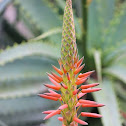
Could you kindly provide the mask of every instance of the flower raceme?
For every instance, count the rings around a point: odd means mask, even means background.
[[[101,107],[105,105],[101,104],[100,104],[94,101],[87,100],[81,99],[85,94],[98,91],[102,89],[100,88],[93,88],[99,85],[98,83],[88,84],[85,85],[84,82],[86,82],[88,77],[95,71],[92,71],[84,73],[79,73],[84,67],[83,61],[84,57],[80,59],[79,59],[77,47],[76,43],[75,30],[72,8],[72,1],[70,0],[66,0],[66,6],[64,11],[63,26],[62,36],[61,53],[61,57],[58,61],[60,68],[55,67],[53,64],[53,69],[60,75],[58,75],[53,72],[49,73],[47,73],[49,79],[52,83],[54,85],[49,84],[45,84],[45,86],[50,89],[48,89],[49,93],[39,94],[40,97],[56,101],[60,101],[61,105],[57,110],[52,110],[44,111],[43,114],[47,114],[47,116],[43,119],[45,120],[50,118],[55,115],[60,114],[62,115],[62,117],[58,117],[58,121],[62,121],[62,126],[78,126],[78,123],[84,125],[88,125],[88,123],[84,121],[79,119],[79,116],[81,116],[99,118],[102,116],[100,115],[95,113],[81,112],[78,117],[77,112],[80,107]],[[61,93],[60,94],[55,91],[60,91]]]

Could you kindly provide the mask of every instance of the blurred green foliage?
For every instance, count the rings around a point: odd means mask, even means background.
[[[51,64],[58,66],[57,60],[60,56],[60,51],[62,23],[62,19],[65,2],[64,0],[0,0],[0,126],[38,126],[36,125],[49,126],[55,123],[55,126],[59,126],[60,124],[56,117],[45,122],[42,120],[44,115],[40,113],[44,110],[56,108],[57,104],[40,98],[36,95],[47,91],[43,84],[48,82],[49,83],[45,73],[52,71]],[[102,120],[98,119],[84,118],[89,124],[89,126],[126,126],[126,1],[112,0],[87,0],[87,3],[80,0],[73,0],[74,15],[76,30],[78,49],[81,57],[83,54],[86,58],[86,64],[87,68],[85,72],[96,68],[96,72],[89,81],[99,81],[103,90],[98,93],[94,93],[86,97],[89,99],[94,99],[99,102],[105,104],[106,106],[97,110],[95,107],[86,111],[97,111],[103,115]],[[85,12],[83,12],[83,8],[87,8]],[[86,34],[83,32],[86,31]],[[86,37],[86,39],[82,38]]]

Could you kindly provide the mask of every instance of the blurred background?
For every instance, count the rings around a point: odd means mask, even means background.
[[[60,56],[61,36],[62,29],[63,15],[65,4],[65,0],[0,0],[0,126],[50,126],[54,125],[57,126],[61,125],[56,116],[46,121],[43,121],[44,116],[41,112],[45,110],[53,109],[57,109],[58,103],[37,97],[37,93],[42,93],[47,91],[43,84],[46,83],[50,83],[47,78],[46,73],[52,71],[51,64],[58,66],[57,60]],[[106,106],[102,108],[82,108],[81,111],[95,112],[103,114],[103,119],[81,118],[89,123],[89,126],[126,126],[126,0],[73,0],[74,19],[76,28],[77,43],[80,57],[84,55],[86,65],[84,72],[91,70],[96,70],[89,80],[89,82],[100,82],[100,86],[103,90],[97,93],[88,94],[85,98],[105,104]]]

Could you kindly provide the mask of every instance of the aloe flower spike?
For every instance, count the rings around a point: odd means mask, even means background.
[[[61,105],[57,110],[54,110],[44,111],[43,114],[48,114],[44,119],[44,120],[48,119],[57,114],[61,114],[62,116],[63,117],[58,117],[58,120],[62,122],[62,126],[78,126],[78,123],[84,125],[88,125],[88,123],[84,121],[79,119],[77,114],[78,108],[79,107],[101,107],[105,105],[101,104],[100,104],[94,101],[87,100],[81,99],[85,94],[93,92],[99,91],[102,89],[100,88],[95,88],[93,87],[100,85],[97,83],[84,85],[88,78],[94,71],[90,71],[85,73],[78,73],[84,68],[85,64],[82,64],[84,57],[80,59],[79,59],[77,47],[76,42],[75,29],[73,16],[72,5],[72,0],[66,0],[66,4],[64,12],[63,23],[62,39],[61,48],[61,57],[58,61],[60,68],[58,68],[53,65],[52,64],[53,69],[60,75],[58,75],[52,72],[47,74],[49,78],[53,85],[47,84],[44,85],[49,88],[51,88],[47,91],[49,91],[49,93],[39,94],[39,96],[47,99],[56,101],[60,101]],[[102,117],[101,115],[94,113],[81,112],[79,115],[89,117],[99,118]],[[61,93],[59,94],[52,90],[60,91]],[[79,86],[79,88],[76,87]]]

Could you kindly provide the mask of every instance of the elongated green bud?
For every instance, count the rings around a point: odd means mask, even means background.
[[[71,62],[75,62],[75,61],[77,58],[77,48],[76,43],[75,28],[73,16],[72,6],[72,2],[71,0],[67,0],[66,2],[66,6],[64,11],[63,24],[62,38],[61,53],[61,58],[63,62],[64,63],[62,64],[67,63],[63,61],[67,61],[68,64],[71,64]]]

